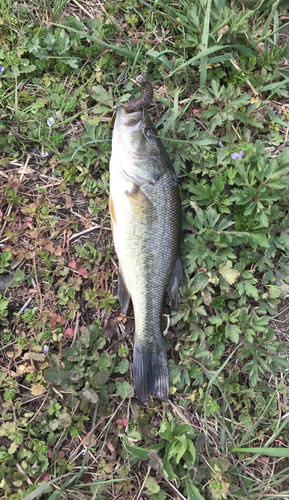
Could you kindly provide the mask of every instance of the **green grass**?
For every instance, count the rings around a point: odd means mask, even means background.
[[[182,498],[190,500],[288,498],[288,339],[287,316],[289,285],[289,246],[288,189],[289,149],[287,145],[289,82],[287,36],[288,7],[285,1],[180,0],[175,2],[129,0],[94,3],[48,0],[27,4],[1,0],[0,39],[0,181],[1,185],[0,274],[0,496],[9,500],[56,499],[136,499],[144,495],[151,500]],[[115,105],[140,95],[133,82],[144,66],[156,93],[150,112],[178,175],[183,209],[183,236],[181,245],[184,280],[180,310],[172,315],[167,340],[172,395],[166,404],[153,399],[142,405],[134,396],[132,375],[133,311],[130,307],[127,319],[121,314],[117,296],[117,259],[113,248],[108,210],[111,121]]]

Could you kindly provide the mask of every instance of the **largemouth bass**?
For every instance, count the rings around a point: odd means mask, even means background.
[[[182,269],[179,254],[179,245],[181,226],[181,207],[176,175],[171,162],[148,115],[146,108],[150,103],[153,93],[151,85],[145,76],[141,75],[139,81],[143,91],[139,99],[118,107],[114,124],[110,165],[110,210],[115,248],[119,259],[119,270],[118,293],[122,311],[126,315],[130,297],[133,303],[135,319],[135,332],[133,362],[133,372],[135,392],[141,402],[145,402],[152,393],[161,400],[167,400],[169,395],[169,376],[166,345],[162,332],[162,314],[165,294],[167,290],[173,307],[177,310],[179,302],[179,288],[182,284]]]

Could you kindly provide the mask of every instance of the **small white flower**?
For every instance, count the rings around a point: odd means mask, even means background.
[[[43,349],[45,353],[48,353],[49,351],[49,347],[46,345],[44,345]]]
[[[47,119],[47,124],[50,128],[53,124],[54,126],[55,121],[53,117],[51,117]]]

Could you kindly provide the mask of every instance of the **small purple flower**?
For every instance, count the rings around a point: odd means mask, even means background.
[[[43,350],[46,354],[47,353],[49,352],[49,347],[46,345],[44,345]]]
[[[2,73],[5,69],[5,68],[2,64],[0,67],[0,73]]]
[[[59,216],[57,215],[53,216],[57,219],[59,219]]]
[[[24,312],[30,311],[29,310],[29,308],[27,306],[24,310]]]
[[[244,154],[244,152],[242,151],[240,152],[235,152],[232,154],[231,155],[232,159],[236,160],[235,159],[237,158],[241,160],[243,158]]]
[[[221,139],[218,143],[218,145],[222,147],[223,145]]]

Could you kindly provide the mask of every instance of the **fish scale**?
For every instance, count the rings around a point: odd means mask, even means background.
[[[120,265],[119,288],[119,299],[125,315],[130,296],[134,306],[135,327],[133,370],[135,391],[140,401],[146,401],[151,393],[162,400],[167,400],[169,393],[169,377],[166,346],[162,333],[162,315],[165,293],[167,289],[175,309],[178,305],[179,297],[178,287],[182,285],[182,272],[179,257],[179,240],[181,227],[180,206],[180,199],[176,176],[172,164],[159,139],[146,133],[153,126],[146,110],[129,113],[122,105],[117,109],[112,142],[112,154],[110,164],[110,208],[114,242]]]

